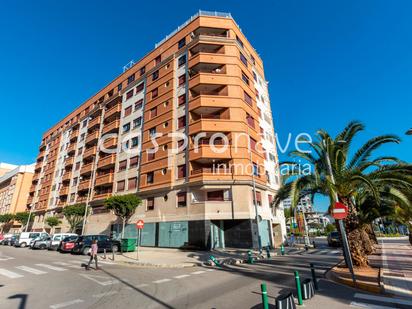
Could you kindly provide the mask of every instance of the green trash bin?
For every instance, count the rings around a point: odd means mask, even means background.
[[[130,238],[124,238],[126,239],[122,239],[121,242],[122,252],[134,252],[136,249],[136,239]]]

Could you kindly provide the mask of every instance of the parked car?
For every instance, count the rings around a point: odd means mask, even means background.
[[[60,245],[60,242],[65,238],[69,236],[78,236],[77,234],[71,233],[56,233],[51,236],[51,240],[49,242],[48,249],[51,250],[57,250]]]
[[[30,248],[34,249],[38,249],[43,250],[47,249],[48,246],[51,239],[51,237],[49,236],[45,237],[40,237],[36,238],[30,245]]]
[[[82,236],[79,236],[75,243],[71,253],[87,255],[91,247],[92,242],[93,238],[97,240],[98,252],[103,252],[106,248],[106,251],[110,251],[117,252],[121,248],[119,240],[110,239],[110,237],[106,235],[86,235]]]
[[[327,238],[328,245],[331,247],[337,247],[341,246],[341,243],[339,233],[337,231],[334,231],[330,232]]]
[[[6,234],[3,239],[0,243],[3,245],[11,245],[12,240],[13,238],[15,239],[17,235],[15,234]],[[14,243],[14,240],[13,241]]]
[[[19,236],[15,241],[14,246],[17,247],[21,247],[23,248],[29,245],[31,241],[38,237],[45,237],[49,236],[48,233],[44,232],[24,232],[19,235]]]
[[[57,250],[61,252],[71,252],[74,247],[78,237],[77,235],[75,236],[70,236],[66,237],[61,241],[59,246]]]

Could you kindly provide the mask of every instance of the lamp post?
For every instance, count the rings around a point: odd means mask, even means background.
[[[29,208],[30,206],[30,209],[28,218],[25,228],[24,232],[25,231],[26,233],[30,222],[30,221],[32,213],[32,209],[34,208],[32,204],[30,204]]]

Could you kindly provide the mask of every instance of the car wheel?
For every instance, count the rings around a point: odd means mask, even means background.
[[[84,247],[82,251],[83,256],[84,255],[88,255],[90,248],[88,247]]]
[[[22,242],[20,245],[21,248],[24,248],[28,245],[24,242]]]
[[[112,252],[116,253],[120,250],[119,249],[118,245],[113,245],[112,248]]]
[[[41,250],[45,250],[47,248],[46,245],[43,244],[39,246],[40,251]]]

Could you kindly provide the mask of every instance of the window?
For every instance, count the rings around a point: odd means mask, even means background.
[[[139,92],[143,91],[144,87],[144,83],[139,84],[135,89],[136,89],[136,94],[141,93]]]
[[[127,164],[127,160],[124,160],[119,162],[119,166],[118,170],[121,171],[126,170]]]
[[[133,128],[135,128],[141,126],[142,118],[143,117],[139,117],[133,120]]]
[[[148,161],[154,160],[155,158],[155,153],[153,149],[149,149],[147,152],[147,157]]]
[[[253,77],[256,82],[257,80],[257,76],[255,72],[251,72],[253,73]]]
[[[159,65],[161,62],[161,55],[160,55],[156,57],[154,61],[155,62],[155,66]]]
[[[127,92],[126,95],[126,100],[130,99],[133,95],[133,90],[131,90]]]
[[[178,105],[181,106],[179,105],[184,105],[186,102],[186,94],[183,94],[179,96],[178,99]]]
[[[85,133],[82,133],[80,137],[80,141],[83,141],[85,138]]]
[[[154,181],[154,172],[150,172],[145,175],[147,175],[146,182],[148,184],[152,184]]]
[[[184,65],[185,65],[186,61],[186,55],[181,56],[178,60],[178,67],[180,67]]]
[[[184,164],[185,165],[181,165],[177,167],[178,174],[178,178],[185,178],[186,176],[186,165]]]
[[[252,97],[246,92],[244,92],[244,100],[250,105],[252,105],[253,104]]]
[[[130,123],[126,123],[128,124],[124,124],[123,127],[123,133],[129,132],[130,130]]]
[[[266,179],[268,183],[271,183],[271,180],[270,175],[268,171],[265,171],[265,173]]]
[[[123,179],[122,181],[118,181],[117,184],[117,191],[124,191],[125,187],[125,182]]]
[[[250,138],[250,142],[251,150],[253,150],[257,151],[256,146],[256,140],[252,138]]]
[[[179,117],[178,120],[178,129],[184,128],[186,124],[186,116],[181,116],[183,117]]]
[[[166,122],[168,121],[164,122],[163,127],[166,128],[168,127],[168,122]]]
[[[220,191],[211,191],[207,192],[207,201],[224,201],[224,191],[222,190],[218,190]]]
[[[150,128],[149,131],[149,136],[152,137],[156,134],[156,127],[152,127],[154,128]]]
[[[143,99],[140,100],[135,103],[135,111],[141,109],[143,104]]]
[[[177,144],[178,149],[180,150],[180,147],[181,149],[184,145],[184,140],[182,139],[183,140],[179,140]]]
[[[140,75],[141,77],[144,73],[145,75],[145,67],[144,65],[141,69],[140,67],[139,73],[140,71]]]
[[[187,203],[186,198],[187,195],[186,192],[179,192],[177,195],[177,207],[186,207]]]
[[[246,74],[242,71],[242,79],[248,86],[249,84],[249,79]]]
[[[178,45],[178,49],[179,49],[185,46],[186,44],[186,38],[181,38],[183,39],[179,40]]]
[[[239,44],[243,49],[244,45],[241,39],[236,35],[236,39]]]
[[[138,145],[138,137],[134,137],[130,140],[132,141],[131,147],[137,147]]]
[[[75,169],[76,171],[80,169],[80,162],[77,162],[75,166]]]
[[[73,186],[76,186],[78,182],[78,177],[75,177],[73,180]]]
[[[119,85],[118,83],[117,89],[119,93],[122,89],[122,83],[121,83]]]
[[[137,156],[130,158],[130,161],[129,168],[134,168],[138,166],[138,161],[139,157]]]
[[[86,127],[87,123],[87,119],[86,119],[84,120],[83,120],[82,124],[82,128]]]
[[[113,96],[114,92],[113,88],[112,90],[110,90],[107,94],[109,98]]]
[[[134,81],[135,79],[135,74],[134,74],[130,76],[129,75],[127,82],[128,85]]]
[[[129,106],[125,109],[124,114],[125,117],[131,114],[132,112],[132,106]]]
[[[156,89],[153,89],[151,93],[152,95],[152,99],[157,97],[158,95],[158,88],[154,88]]]
[[[150,117],[151,119],[157,116],[157,107],[153,107],[155,108],[150,109]]]
[[[256,63],[255,58],[251,55],[250,54],[251,61],[255,66]]]
[[[128,190],[131,190],[136,189],[137,185],[137,177],[133,177],[135,178],[129,178],[128,181]]]
[[[159,71],[158,70],[152,73],[152,81],[154,81],[158,79],[159,75]]]
[[[246,57],[241,53],[240,54],[240,59],[245,66],[246,66],[247,68],[248,64]]]
[[[252,200],[255,201],[258,206],[261,206],[262,205],[261,200],[261,192],[257,191],[256,192],[256,201],[255,199],[255,195],[253,189],[252,191]]]
[[[147,199],[147,205],[146,210],[149,211],[154,210],[154,198],[152,197],[148,198]]]
[[[255,163],[253,163],[253,174],[254,176],[258,176],[260,175],[259,172],[259,166]]]
[[[269,206],[272,207],[273,199],[273,195],[269,194],[268,193],[268,198]]]
[[[254,120],[253,117],[248,114],[246,116],[246,120],[249,126],[253,128],[255,128]]]
[[[184,84],[185,84],[186,80],[186,74],[182,74],[184,75],[179,76],[178,81],[178,85],[180,86]]]

